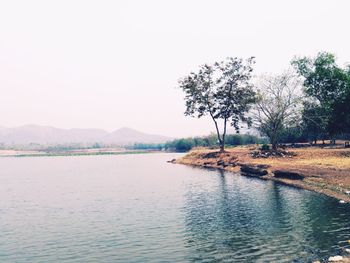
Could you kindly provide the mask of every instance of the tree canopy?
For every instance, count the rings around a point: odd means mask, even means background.
[[[320,130],[325,129],[329,133],[330,137],[340,133],[350,132],[350,113],[349,109],[350,99],[350,72],[349,68],[342,68],[338,66],[334,54],[323,52],[318,54],[315,58],[311,58],[305,57],[296,59],[292,61],[292,65],[294,65],[300,75],[304,77],[304,82],[305,94],[307,95],[314,105],[313,116],[306,116],[310,121],[310,123],[315,123],[317,120],[322,119],[322,123],[326,123],[326,127],[322,126],[321,125]],[[319,114],[314,113],[319,112]]]
[[[228,57],[226,60],[209,65],[209,64],[202,65],[197,72],[192,72],[187,76],[179,80],[179,86],[185,93],[186,108],[185,115],[194,116],[200,118],[206,115],[210,116],[214,123],[217,134],[217,138],[220,145],[220,150],[224,152],[225,139],[227,128],[227,122],[231,125],[238,131],[240,121],[244,121],[249,123],[249,119],[246,118],[246,114],[255,100],[255,93],[250,82],[251,76],[253,70],[254,58],[252,57],[246,60],[239,58]],[[219,127],[219,120],[221,119],[223,127]]]
[[[350,66],[344,67],[337,66],[335,55],[326,52],[322,52],[313,57],[303,57],[292,60],[294,71],[290,70],[278,75],[268,75],[260,76],[254,86],[251,81],[253,68],[255,61],[253,57],[247,59],[235,58],[230,57],[222,61],[200,66],[198,70],[179,80],[179,87],[184,91],[186,107],[185,115],[200,118],[204,116],[209,116],[215,125],[217,141],[220,146],[220,151],[224,151],[227,130],[228,124],[238,131],[242,122],[249,126],[253,124],[262,134],[269,138],[272,148],[276,150],[280,142],[301,142],[323,140],[340,138],[347,139],[350,135]],[[177,143],[182,147],[183,141]]]

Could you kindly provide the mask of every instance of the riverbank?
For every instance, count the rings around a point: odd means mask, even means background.
[[[344,202],[350,202],[350,149],[322,148],[315,147],[288,149],[282,154],[278,156],[268,156],[263,153],[259,152],[257,146],[243,146],[229,149],[224,153],[219,153],[215,150],[205,149],[205,148],[193,150],[183,157],[174,161],[175,163],[210,168],[222,169],[226,171],[235,172],[241,172],[242,175],[253,176],[265,180],[271,180],[292,186],[317,192],[332,197],[336,198]]]

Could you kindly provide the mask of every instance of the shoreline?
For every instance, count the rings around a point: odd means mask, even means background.
[[[277,182],[286,185],[319,193],[331,197],[335,198],[342,202],[350,203],[350,169],[346,166],[350,159],[347,154],[350,154],[350,150],[335,150],[321,149],[311,150],[311,156],[308,157],[312,160],[316,158],[320,151],[331,152],[333,160],[338,152],[345,153],[346,163],[344,167],[336,167],[325,162],[320,164],[318,163],[314,165],[310,164],[302,165],[299,164],[303,150],[298,150],[295,156],[291,156],[283,158],[251,158],[251,150],[246,147],[238,147],[229,150],[224,153],[217,153],[213,150],[205,149],[193,150],[186,155],[178,159],[172,161],[173,163],[205,168],[218,169],[225,171],[236,173],[243,176],[254,177],[263,180],[268,180]],[[275,176],[279,171],[281,175],[286,175],[284,178]],[[292,175],[297,178],[288,178],[288,175]],[[340,164],[345,163],[341,158]]]
[[[49,157],[80,156],[87,156],[110,155],[121,155],[140,154],[144,154],[155,153],[158,151],[136,150],[117,151],[113,150],[97,151],[77,150],[73,150],[71,151],[54,151],[50,152],[44,151],[6,151],[0,152],[0,158],[9,158],[13,157],[14,158],[37,157]]]
[[[253,177],[265,181],[270,180],[287,186],[310,191],[325,195],[329,197],[336,198],[341,203],[350,203],[350,184],[348,179],[350,179],[350,167],[347,167],[347,163],[341,168],[333,166],[328,167],[329,163],[326,162],[326,168],[322,165],[306,166],[303,167],[299,165],[293,166],[296,162],[292,161],[298,158],[298,153],[296,156],[284,157],[290,165],[282,165],[278,160],[275,162],[270,162],[266,159],[239,158],[238,154],[242,154],[246,156],[251,153],[251,149],[243,149],[237,150],[233,150],[223,153],[215,153],[215,150],[203,149],[191,151],[183,157],[169,161],[172,163],[186,165],[200,168],[215,169],[235,173],[240,176]],[[345,248],[343,252],[337,255],[332,255],[325,259],[313,261],[313,263],[329,262],[350,263],[350,250]],[[332,183],[320,182],[323,174],[333,170],[336,175],[344,179],[336,182],[340,184]],[[293,179],[279,178],[275,177],[276,173],[280,168],[284,168],[283,171],[286,174],[299,175]],[[349,162],[350,151],[345,150],[347,159]],[[247,171],[252,171],[254,173],[242,172],[242,168]],[[316,156],[310,156],[311,160]],[[344,193],[344,188],[348,190]],[[316,150],[314,155],[317,155]],[[340,189],[339,185],[343,186]]]

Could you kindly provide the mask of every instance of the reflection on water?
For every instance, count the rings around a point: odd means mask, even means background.
[[[338,204],[337,200],[309,192],[234,174],[170,164],[165,161],[178,156],[173,154],[152,154],[148,155],[64,157],[44,158],[0,158],[0,186],[0,262],[277,262],[308,262],[314,259],[326,257],[337,252],[339,248],[347,246],[346,240],[350,239],[350,205]]]
[[[310,192],[291,188],[271,182],[263,182],[258,179],[241,177],[218,171],[216,186],[209,189],[202,189],[198,187],[191,187],[186,194],[186,229],[188,246],[195,248],[195,252],[191,256],[192,261],[202,260],[206,259],[224,261],[269,262],[273,261],[286,262],[296,261],[307,262],[320,257],[327,257],[332,252],[338,252],[339,248],[347,245],[347,241],[350,237],[349,206],[342,206],[334,199],[326,197]]]

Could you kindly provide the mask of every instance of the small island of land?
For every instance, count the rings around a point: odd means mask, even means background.
[[[288,185],[313,191],[342,200],[350,203],[350,148],[325,147],[323,148],[317,147],[287,148],[277,154],[261,151],[258,146],[250,145],[230,148],[222,153],[212,149],[204,148],[198,148],[193,150],[183,157],[174,161],[175,163],[202,167],[207,168],[214,168],[221,169],[232,172],[241,172],[242,175],[253,176],[261,179],[276,181]]]

